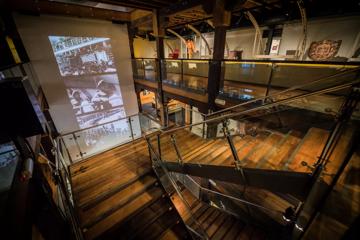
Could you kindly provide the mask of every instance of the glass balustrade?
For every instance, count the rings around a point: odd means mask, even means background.
[[[107,150],[119,145],[126,143],[139,138],[144,134],[147,134],[156,131],[160,129],[160,125],[143,114],[136,115],[114,121],[89,128],[66,134],[61,135],[61,141],[64,145],[62,151],[64,158],[73,163],[86,158]]]
[[[317,90],[321,86],[331,86],[343,82],[348,82],[353,80],[358,76],[356,72],[360,67],[355,64],[327,63],[325,64],[298,62],[254,61],[240,60],[241,61],[222,60],[222,66],[221,85],[219,91],[219,98],[229,99],[246,102],[262,97],[275,94],[296,86],[299,86],[297,93]],[[173,88],[181,89],[199,94],[207,93],[209,66],[210,60],[172,59],[161,59],[162,79],[164,85]],[[135,80],[140,78],[151,81],[156,81],[156,68],[155,59],[134,59],[133,62]],[[291,91],[288,91],[284,97],[288,97]],[[171,91],[171,88],[165,88],[164,91]],[[308,84],[314,82],[313,86]]]
[[[209,65],[209,60],[188,60],[182,59],[176,60],[166,59],[162,61],[163,67],[163,83],[166,85],[182,89],[200,94],[205,94],[207,90],[208,73]]]
[[[156,59],[143,59],[144,77],[144,79],[149,81],[156,82],[157,80]]]
[[[182,60],[163,60],[163,66],[165,66],[165,70],[164,68],[163,73],[164,78],[162,79],[163,83],[168,85],[180,88],[183,84],[183,75],[182,64],[183,64]]]
[[[138,79],[141,80],[145,79],[145,74],[144,63],[142,59],[132,59],[133,76],[134,79]]]
[[[223,68],[223,85],[220,91],[220,95],[225,97],[237,99],[243,101],[247,101],[252,100],[256,98],[265,96],[267,91],[267,87],[271,74],[271,63],[263,62],[246,62],[228,61],[224,61],[222,66]]]

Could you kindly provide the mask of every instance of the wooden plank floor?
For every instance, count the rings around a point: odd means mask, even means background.
[[[183,204],[178,195],[173,195],[173,201],[175,202],[175,206],[183,219],[189,226],[198,232],[202,232],[200,228],[208,235],[210,239],[222,239],[226,240],[239,239],[252,239],[257,240],[266,239],[266,235],[264,231],[250,224],[248,224],[238,219],[233,216],[221,211],[202,202],[197,200],[185,187],[182,191],[182,194],[191,207],[191,212],[197,223],[194,222],[193,218],[191,218],[189,212],[185,209]]]
[[[322,150],[329,135],[329,131],[318,128],[310,128],[303,138],[299,132],[291,131],[284,133],[274,131],[266,130],[259,131],[255,137],[248,135],[244,137],[234,136],[233,140],[239,159],[244,167],[269,169],[278,170],[287,170],[299,172],[311,172],[313,165],[317,162]],[[180,130],[174,134],[181,157],[184,162],[217,165],[234,166],[234,157],[232,156],[231,151],[226,139],[222,138],[214,139],[203,139],[188,131]],[[161,137],[161,157],[166,161],[176,162],[178,158],[176,151],[170,140],[170,136],[166,135]],[[349,132],[344,138],[346,143],[351,133]],[[336,165],[336,159],[331,159],[332,165]],[[325,171],[334,171],[330,167]],[[153,140],[154,147],[157,143]],[[338,155],[345,154],[339,152]]]
[[[145,140],[141,139],[134,142],[126,144],[103,153],[71,166],[70,171],[72,175],[74,198],[81,225],[86,239],[160,239],[164,234],[164,238],[171,236],[175,239],[183,239],[189,237],[184,225],[179,224],[179,216],[170,203],[152,170],[150,161],[149,152]]]
[[[79,217],[87,239],[104,238],[110,239],[118,234],[125,234],[118,231],[123,225],[135,216],[137,216],[150,206],[160,201],[164,193],[152,171],[148,148],[145,140],[141,139],[90,158],[85,161],[77,163],[70,168],[75,202],[78,209]],[[254,136],[247,135],[243,137],[233,136],[234,144],[241,162],[245,167],[295,171],[300,172],[310,172],[318,158],[329,134],[328,131],[318,128],[311,128],[304,134],[295,131],[279,132],[272,130],[261,130]],[[234,166],[234,159],[226,139],[221,138],[205,140],[186,130],[179,130],[174,134],[183,162],[230,166]],[[245,226],[243,231],[236,232],[232,226],[240,227],[241,224],[222,213],[215,213],[213,209],[209,209],[198,203],[193,209],[199,215],[199,219],[206,227],[208,234],[215,239],[235,239],[242,234],[253,236],[253,230]],[[168,214],[164,209],[151,216],[157,219],[152,225],[153,231],[137,226],[141,231],[135,236],[150,236],[155,239],[159,238],[168,239],[174,234],[178,236],[181,231],[175,229],[181,228],[176,223],[176,214],[170,211]],[[278,211],[284,211],[287,207],[292,206],[289,202],[275,194],[264,190],[249,188],[245,195],[247,200]],[[330,160],[324,173],[333,174],[338,167],[348,147],[349,140],[353,133],[352,129],[348,129],[342,138],[340,144]],[[169,134],[161,136],[160,149],[162,160],[178,162],[178,157]],[[157,140],[154,136],[150,141],[157,152]],[[167,217],[173,220],[169,223],[165,221]],[[234,192],[240,189],[227,189]],[[278,215],[270,217],[277,219]]]

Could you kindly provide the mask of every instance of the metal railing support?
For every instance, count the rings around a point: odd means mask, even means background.
[[[183,164],[183,160],[177,145],[176,142],[175,136],[172,133],[171,137],[171,141],[173,145],[176,152],[177,158],[177,160],[179,164]]]
[[[209,239],[208,235],[207,234],[195,217],[193,216],[190,205],[189,204],[185,199],[182,194],[179,187],[176,183],[176,181],[172,178],[170,173],[168,172],[167,168],[163,165],[162,161],[159,156],[154,149],[153,145],[151,143],[149,138],[145,137],[145,139],[147,143],[149,148],[156,160],[156,162],[161,168],[166,176],[169,180],[172,186],[178,195],[180,199],[184,205],[186,209],[190,214],[190,216],[193,222],[198,226],[202,233],[201,236],[205,239]]]
[[[246,187],[246,183],[247,183],[245,175],[242,168],[242,164],[239,158],[235,147],[233,142],[232,137],[228,128],[228,121],[226,118],[223,122],[223,129],[224,135],[226,138],[230,147],[232,154],[234,158],[235,164],[236,169],[240,171],[240,172]]]

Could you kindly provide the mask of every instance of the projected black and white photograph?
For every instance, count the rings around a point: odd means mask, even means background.
[[[49,37],[59,69],[61,76],[72,76],[116,72],[113,55],[111,51],[110,38],[81,37],[50,36]]]
[[[117,75],[109,38],[79,37],[49,36],[50,43],[51,43],[58,67],[66,88],[68,97],[72,106],[77,121],[80,129],[88,128],[116,120],[126,116],[120,89],[119,80]]]
[[[118,79],[116,74],[105,74],[101,75],[70,77],[64,78],[64,82],[67,89],[67,93],[75,113],[80,128],[86,128],[125,117],[125,112],[123,106],[123,101],[121,96],[120,87],[118,83]]]

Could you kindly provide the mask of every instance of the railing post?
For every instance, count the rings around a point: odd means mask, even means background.
[[[206,124],[204,121],[202,124],[202,138],[204,139],[206,135],[205,134],[205,130]],[[206,116],[203,116],[203,121],[207,120],[206,119]]]
[[[228,123],[226,118],[223,122],[223,129],[224,135],[227,139],[228,143],[229,143],[232,154],[234,158],[236,169],[240,171],[245,184],[247,183],[241,164],[241,162],[238,156],[237,151],[232,140],[232,138],[228,128]]]
[[[131,120],[132,121],[131,117],[128,117],[128,119],[130,130],[132,140],[134,140],[134,136],[132,126]]]
[[[145,81],[146,79],[146,73],[144,60],[142,57],[141,61],[143,69],[143,77]]]
[[[269,94],[272,82],[273,72],[274,68],[276,68],[276,64],[275,66],[273,62],[271,62],[271,67],[268,79],[267,87],[266,89],[265,98],[263,99],[263,103],[265,103]]]
[[[162,162],[160,158],[156,153],[149,139],[145,138],[146,141],[150,150],[157,160],[157,164],[162,170],[164,174],[168,179],[171,185],[177,194],[184,205],[186,210],[187,210],[190,215],[190,217],[195,224],[200,228],[197,228],[201,231],[202,235],[203,238],[208,239],[210,239],[209,238],[206,232],[196,218],[194,217],[189,204],[185,199],[183,195],[180,190],[180,188],[177,184],[176,182],[167,169]],[[161,181],[163,181],[161,177],[159,176],[157,170],[156,172],[156,167],[154,167],[155,172],[160,180]]]
[[[86,154],[86,152],[83,153],[81,150],[80,146],[77,140],[77,135],[76,137],[75,133],[72,133],[73,137],[75,142],[81,158],[83,159],[83,154]]]
[[[179,164],[183,164],[183,160],[177,145],[176,142],[175,136],[172,134],[171,137],[171,141],[175,149],[177,157],[177,160]]]
[[[184,73],[183,66],[184,68],[183,63],[183,59],[180,59],[181,73],[180,84],[179,84],[181,88],[185,87],[184,82]]]
[[[158,134],[157,137],[158,150],[159,156],[159,160],[162,160],[161,155],[162,155],[161,152],[161,143],[160,134]]]
[[[69,151],[64,141],[62,136],[59,136],[59,138],[60,138],[58,142],[59,148],[61,151],[62,153],[62,146],[60,149],[60,146],[64,145],[66,152],[69,157],[70,164],[73,164],[73,161]],[[59,143],[62,142],[62,144]]]

